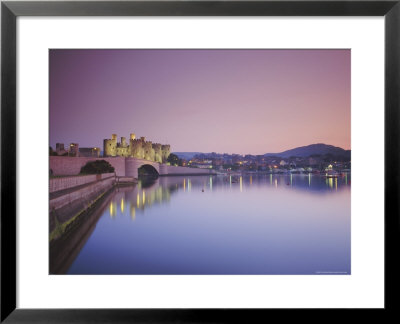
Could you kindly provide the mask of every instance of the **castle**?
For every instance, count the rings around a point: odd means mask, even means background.
[[[104,139],[104,147],[103,156],[113,156],[132,157],[162,163],[166,163],[169,155],[170,155],[170,145],[162,145],[158,143],[153,143],[150,141],[146,141],[144,136],[137,140],[135,134],[131,133],[130,136],[129,143],[127,142],[125,137],[121,137],[121,141],[119,144],[117,141],[117,134],[112,134],[112,139]]]

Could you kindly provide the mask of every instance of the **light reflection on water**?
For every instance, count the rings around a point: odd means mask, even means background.
[[[116,189],[98,221],[93,232],[68,270],[69,274],[327,274],[331,273],[350,274],[350,175],[337,178],[327,178],[317,175],[232,175],[224,176],[164,177],[145,183]]]

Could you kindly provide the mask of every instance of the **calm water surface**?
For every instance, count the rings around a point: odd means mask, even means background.
[[[87,238],[75,250],[76,256],[67,270],[68,274],[350,274],[350,175],[330,180],[318,175],[244,175],[240,176],[222,176],[162,177],[150,183],[140,183],[135,186],[116,189],[98,211],[99,216],[94,223]]]

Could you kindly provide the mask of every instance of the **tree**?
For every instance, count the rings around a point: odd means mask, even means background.
[[[172,153],[168,156],[167,161],[168,162],[172,165],[179,165],[180,160],[177,155],[176,155]]]
[[[115,171],[115,170],[110,163],[104,160],[98,160],[94,161],[87,162],[86,165],[82,167],[80,173],[83,174],[92,174],[111,173]]]
[[[49,148],[49,155],[52,156],[58,156],[57,152],[53,150],[51,146]]]

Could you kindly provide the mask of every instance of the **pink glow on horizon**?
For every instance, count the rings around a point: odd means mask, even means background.
[[[154,142],[169,143],[172,151],[189,151],[252,154],[263,154],[269,152],[279,152],[296,147],[317,143],[323,143],[350,149],[350,81],[350,50],[50,50],[50,144],[54,149],[56,142],[70,143],[77,142],[81,146],[102,146],[102,141],[113,133],[127,137],[132,132]]]

